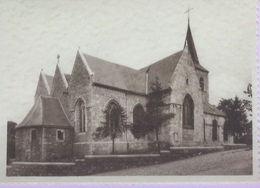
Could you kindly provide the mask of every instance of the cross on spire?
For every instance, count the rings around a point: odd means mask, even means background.
[[[188,6],[188,9],[183,13],[187,13],[188,15],[188,23],[189,21],[189,12],[194,8],[189,8]]]
[[[60,55],[58,53],[57,58],[57,63],[59,63],[59,61]]]

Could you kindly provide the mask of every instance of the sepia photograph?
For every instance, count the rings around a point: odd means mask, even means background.
[[[1,154],[1,182],[75,182],[76,178],[83,182],[187,182],[187,177],[193,182],[256,182],[258,178],[257,130],[257,59],[256,55],[257,1],[253,0],[167,0],[163,1],[111,0],[43,1],[16,0],[12,1],[0,1],[1,47],[0,57],[2,73],[1,96],[3,101],[1,139],[6,151]]]

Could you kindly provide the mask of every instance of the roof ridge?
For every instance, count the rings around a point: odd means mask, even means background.
[[[79,54],[82,60],[84,65],[85,65],[89,74],[89,75],[93,75],[94,73],[87,62],[87,61],[84,56],[84,54],[80,53],[82,52],[78,50],[78,54]]]
[[[143,69],[147,68],[147,69],[151,66],[160,62],[161,61],[173,56],[178,54],[179,53],[183,52],[183,50],[179,50],[181,51],[176,52],[161,59],[160,59],[155,62],[144,67],[140,69],[139,70],[139,71],[143,71]]]
[[[124,67],[130,69],[134,71],[138,71],[139,70],[125,65],[124,65],[109,61],[95,56],[84,53],[83,52],[84,55],[89,56],[93,58],[94,58],[107,62],[105,63],[110,63],[115,65],[118,66]]]

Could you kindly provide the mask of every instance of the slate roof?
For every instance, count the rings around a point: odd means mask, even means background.
[[[62,107],[60,102],[57,98],[40,96],[38,100],[33,106],[27,115],[21,123],[16,126],[16,130],[17,128],[28,127],[49,127],[62,128],[73,129],[73,128],[66,115]]]
[[[52,88],[52,85],[53,79],[55,77],[45,74],[46,79],[50,88]]]
[[[95,74],[95,78],[94,82],[97,83],[104,85],[113,87],[125,90],[132,91],[140,93],[145,93],[145,73],[139,71],[125,66],[120,65],[107,61],[91,56],[92,55],[83,54],[89,66],[94,73]]]
[[[71,75],[67,74],[64,74],[67,81],[67,83],[69,83],[71,78]]]
[[[163,90],[169,88],[169,83],[177,65],[182,54],[182,51],[180,51],[176,53],[169,56],[150,65],[140,70],[142,72],[147,72],[149,76],[148,77],[148,84],[149,82],[148,88],[148,92],[150,92],[151,85],[155,80],[157,76],[161,85]]]
[[[191,55],[193,61],[196,68],[206,72],[208,72],[208,70],[204,68],[204,67],[200,65],[198,57],[196,50],[194,41],[192,35],[189,22],[188,23],[188,27],[186,35],[186,43],[187,41],[189,51]]]
[[[206,102],[204,102],[203,107],[204,114],[205,113],[213,115],[220,116],[226,117],[225,116],[227,115],[221,111],[214,106]]]

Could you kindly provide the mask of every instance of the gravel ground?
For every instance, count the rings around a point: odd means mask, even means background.
[[[233,150],[208,154],[194,157],[182,160],[170,162],[162,164],[157,165],[134,168],[116,171],[96,174],[96,176],[134,176],[165,175],[252,175],[252,150],[247,150],[244,149],[240,150]]]

